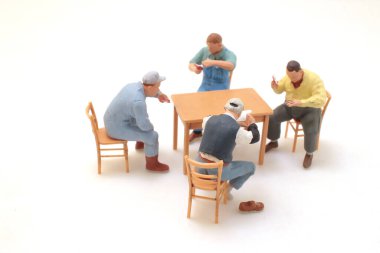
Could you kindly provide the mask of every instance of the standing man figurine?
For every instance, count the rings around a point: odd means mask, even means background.
[[[111,138],[132,141],[137,141],[136,145],[136,149],[144,149],[146,160],[146,169],[153,171],[163,172],[169,170],[169,166],[158,161],[158,151],[159,147],[158,138],[158,133],[154,129],[154,125],[150,122],[146,104],[146,97],[157,97],[160,102],[170,102],[167,96],[160,91],[160,83],[165,80],[165,77],[159,75],[157,71],[152,71],[145,74],[141,82],[130,83],[123,87],[122,89],[112,101],[104,115],[104,122],[107,133]]]
[[[281,131],[281,123],[292,119],[299,120],[303,126],[304,136],[304,148],[306,152],[303,164],[303,168],[309,168],[312,162],[313,154],[317,147],[317,141],[320,128],[321,118],[321,108],[324,104],[327,98],[324,84],[318,75],[308,70],[301,68],[300,64],[296,61],[293,60],[288,62],[286,69],[286,76],[284,77],[278,82],[273,78],[271,85],[272,88],[275,93],[280,94],[285,91],[286,95],[285,102],[277,107],[274,112],[270,117],[268,131],[268,137],[271,141],[266,146],[266,152],[278,147],[278,141]]]
[[[234,53],[225,47],[222,43],[222,36],[216,33],[211,33],[207,38],[207,47],[202,48],[191,60],[189,64],[189,70],[197,74],[203,73],[203,79],[198,91],[199,92],[217,90],[225,90],[230,88],[230,78],[234,69],[236,65],[236,57]],[[195,129],[190,136],[189,140],[190,142],[196,138],[202,136],[202,129]]]

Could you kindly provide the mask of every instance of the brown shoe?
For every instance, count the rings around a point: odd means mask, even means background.
[[[141,150],[144,149],[144,142],[137,141],[135,145],[135,149],[137,150]]]
[[[276,141],[273,141],[269,142],[267,145],[266,143],[265,152],[267,152],[271,150],[271,149],[278,148],[278,142]]]
[[[312,163],[313,155],[314,154],[308,154],[306,153],[303,163],[303,167],[306,169],[310,167]]]
[[[196,133],[192,132],[189,137],[189,142],[191,142],[195,139],[201,137],[202,137],[202,133]]]
[[[262,211],[264,208],[264,204],[262,202],[248,201],[246,202],[241,202],[239,206],[239,210],[244,212],[257,211]]]
[[[151,170],[149,171],[161,172],[165,172],[169,170],[169,166],[165,164],[159,162],[158,159],[158,155],[151,157],[147,157],[146,155],[146,169]]]

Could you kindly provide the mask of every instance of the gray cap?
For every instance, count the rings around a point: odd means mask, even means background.
[[[147,85],[153,85],[157,83],[158,82],[164,81],[166,78],[164,76],[160,76],[158,72],[154,71],[151,71],[147,73],[143,76],[142,82]]]
[[[231,112],[233,112],[239,115],[241,114],[241,113],[244,109],[244,104],[242,100],[238,98],[232,98],[228,100],[224,107],[227,110]]]

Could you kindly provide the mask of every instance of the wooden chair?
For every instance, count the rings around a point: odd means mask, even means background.
[[[222,172],[223,168],[223,161],[216,163],[201,163],[191,159],[186,154],[185,159],[187,172],[189,185],[188,206],[187,218],[190,218],[192,203],[192,198],[199,198],[204,199],[211,200],[216,202],[215,217],[215,223],[218,224],[219,208],[219,204],[222,197],[224,198],[224,204],[228,203],[227,202],[227,191],[228,183],[225,181],[221,181]],[[210,169],[215,168],[219,169],[217,175],[205,175],[197,172],[196,168]],[[200,190],[209,191],[215,191],[215,197],[211,197],[203,195],[196,194],[196,189]]]
[[[296,148],[297,140],[298,137],[302,137],[305,135],[304,134],[301,122],[298,120],[290,119],[292,120],[287,121],[285,133],[285,138],[287,138],[289,126],[290,125],[294,132],[294,139],[293,143],[292,152],[295,152]],[[323,107],[322,108],[321,114],[322,114],[321,120],[321,124],[319,130],[317,144],[317,150],[319,147],[319,139],[321,128],[322,123],[324,115],[326,111],[328,105],[331,99],[331,94],[327,91],[326,90],[327,99]]]
[[[233,70],[229,72],[229,88],[231,86],[231,82],[233,73]]]
[[[128,147],[127,145],[128,141],[122,140],[113,139],[107,136],[105,128],[99,128],[98,123],[92,102],[90,102],[86,108],[86,115],[91,120],[92,130],[94,134],[96,143],[98,162],[98,174],[101,174],[101,158],[118,157],[125,157],[125,162],[126,172],[129,173],[128,154]],[[101,152],[108,152],[111,151],[123,151],[123,154],[115,154],[105,155]],[[102,148],[103,146],[110,145],[120,145],[120,144],[124,146],[121,148]]]

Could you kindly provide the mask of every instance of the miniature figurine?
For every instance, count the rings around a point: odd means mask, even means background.
[[[132,141],[137,141],[136,145],[136,149],[144,149],[146,160],[146,169],[153,171],[162,172],[169,170],[169,166],[158,161],[158,149],[159,151],[158,135],[149,119],[146,103],[146,97],[157,97],[160,102],[170,102],[167,96],[160,91],[160,83],[165,80],[165,77],[159,75],[159,73],[155,71],[151,71],[144,75],[142,82],[137,82],[128,84],[122,88],[122,89],[112,101],[104,115],[104,122],[107,133],[111,138]]]
[[[286,69],[286,76],[277,82],[273,76],[272,78],[271,87],[275,93],[280,94],[285,91],[286,95],[285,102],[277,107],[274,112],[270,117],[268,129],[268,137],[271,141],[266,146],[266,152],[278,147],[278,141],[281,131],[281,123],[292,119],[299,120],[303,126],[304,136],[304,148],[306,152],[303,163],[303,168],[309,168],[312,163],[313,153],[317,147],[317,141],[320,128],[321,116],[321,108],[324,104],[327,98],[324,84],[318,75],[308,70],[301,68],[300,64],[296,61],[293,60],[288,62]]]
[[[222,38],[219,34],[215,33],[211,33],[207,39],[207,47],[202,48],[191,60],[189,64],[189,70],[199,75],[203,70],[203,79],[198,91],[199,92],[217,90],[225,90],[230,88],[230,77],[236,65],[236,57],[234,53],[225,47],[222,43]],[[197,138],[202,136],[202,129],[195,129],[190,135],[189,140],[190,142]]]

